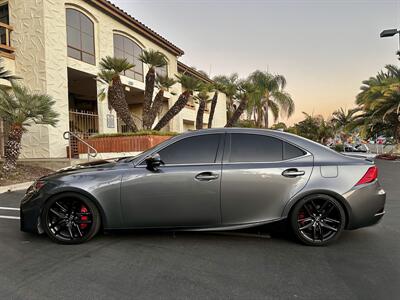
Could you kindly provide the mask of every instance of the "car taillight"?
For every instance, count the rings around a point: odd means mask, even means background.
[[[376,166],[373,166],[369,168],[362,178],[358,181],[356,185],[359,185],[368,183],[372,182],[377,179],[378,175],[378,170]]]

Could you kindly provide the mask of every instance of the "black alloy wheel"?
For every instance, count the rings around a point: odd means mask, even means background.
[[[75,194],[70,193],[66,194],[62,194],[51,199],[46,203],[42,213],[42,226],[49,237],[54,241],[65,244],[76,244],[84,242],[91,239],[98,231],[100,227],[100,216],[97,208],[88,198]]]
[[[290,219],[292,229],[296,237],[303,243],[307,245],[318,246],[326,245],[337,239],[345,227],[346,216],[342,205],[334,198],[330,196],[321,194],[309,196],[303,199],[296,204],[291,214]]]

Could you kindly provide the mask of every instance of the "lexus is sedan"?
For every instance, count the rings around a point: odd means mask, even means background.
[[[273,222],[285,220],[298,240],[307,245],[321,246],[332,242],[338,238],[344,229],[354,229],[375,224],[384,216],[385,193],[377,181],[378,170],[372,161],[345,156],[317,143],[298,136],[282,132],[259,129],[223,128],[189,132],[172,138],[137,156],[94,162],[66,168],[37,180],[27,191],[21,203],[21,230],[40,234],[45,233],[54,241],[66,244],[82,243],[91,239],[101,230],[106,231],[117,229],[144,229],[149,228],[174,230],[211,231],[232,230],[258,226]]]

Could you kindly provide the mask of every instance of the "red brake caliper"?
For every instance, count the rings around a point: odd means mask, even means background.
[[[82,206],[80,210],[81,213],[87,213],[88,211],[88,209],[84,206],[82,204]],[[84,215],[82,215],[80,219],[82,220],[80,221],[86,221],[88,220],[88,216]],[[88,225],[89,224],[81,224],[79,225],[81,229],[85,229]]]
[[[301,226],[303,226],[304,225],[304,220],[303,219],[305,218],[305,215],[303,211],[302,211],[300,212],[299,212],[298,216],[298,220],[303,220],[303,221],[300,221]]]

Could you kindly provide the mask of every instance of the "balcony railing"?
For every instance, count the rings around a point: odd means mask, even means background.
[[[14,53],[16,49],[15,48],[11,46],[11,34],[13,30],[13,27],[7,24],[3,23],[0,22],[0,56],[12,59],[15,59],[15,55]]]

